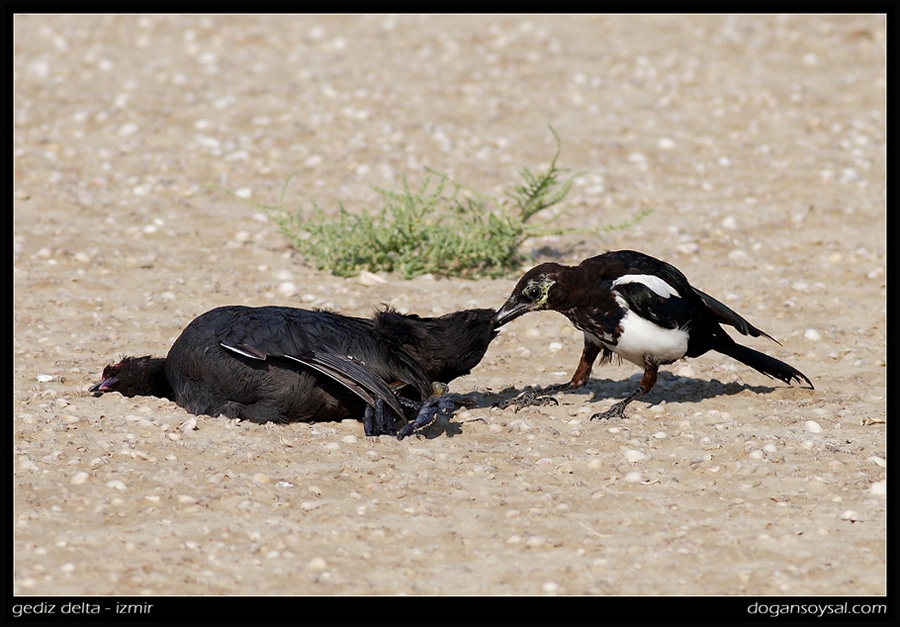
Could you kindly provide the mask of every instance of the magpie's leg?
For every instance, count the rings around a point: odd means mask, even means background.
[[[597,413],[591,416],[590,420],[599,419],[625,418],[624,410],[629,403],[646,393],[656,384],[658,373],[658,365],[649,362],[645,362],[645,366],[644,373],[640,382],[639,387],[626,398],[616,403],[609,409],[604,412]]]
[[[590,378],[593,364],[602,348],[585,337],[584,348],[578,366],[569,383],[551,385],[536,391],[527,386],[518,396],[511,399],[505,399],[494,406],[504,409],[510,406],[514,406],[516,412],[525,407],[536,405],[558,404],[557,400],[551,396],[559,392],[583,387]]]
[[[589,340],[586,335],[583,350],[579,363],[573,376],[566,389],[576,389],[584,386],[590,378],[592,370],[593,364],[601,350],[601,347]]]
[[[402,427],[396,436],[400,440],[433,423],[439,415],[447,417],[456,409],[456,405],[447,396],[439,396],[435,397],[431,397],[421,404],[415,419]]]

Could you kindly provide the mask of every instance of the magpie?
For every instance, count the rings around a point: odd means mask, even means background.
[[[690,285],[686,277],[671,264],[637,251],[620,249],[583,260],[577,267],[545,262],[525,273],[494,318],[495,327],[499,327],[530,311],[551,310],[563,313],[584,335],[584,346],[580,361],[569,383],[547,387],[545,393],[576,388],[586,385],[598,354],[602,365],[616,358],[634,363],[644,370],[637,389],[603,413],[594,414],[590,419],[623,417],[627,405],[653,388],[657,380],[659,366],[669,364],[683,357],[697,357],[711,350],[727,355],[768,376],[785,382],[812,385],[805,375],[791,366],[765,354],[737,343],[724,331],[722,324],[732,326],[741,334],[775,340],[716,299]]]
[[[96,396],[115,391],[127,396],[148,395],[170,399],[191,413],[250,420],[256,422],[336,421],[362,418],[366,435],[395,434],[402,439],[454,408],[451,395],[443,394],[449,381],[467,374],[480,362],[496,332],[493,321],[494,309],[468,309],[432,318],[401,314],[388,308],[371,318],[352,317],[329,311],[273,306],[262,307],[226,306],[209,310],[189,323],[164,357],[126,357],[104,368],[101,381],[87,389]],[[413,416],[398,432],[393,419],[407,420],[407,409]]]

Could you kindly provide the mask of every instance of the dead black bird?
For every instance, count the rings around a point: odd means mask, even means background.
[[[492,309],[469,309],[431,318],[400,314],[394,310],[379,311],[372,319],[351,317],[328,311],[271,306],[265,307],[226,306],[211,310],[194,319],[174,342],[166,357],[127,357],[103,370],[102,380],[88,389],[95,395],[116,391],[126,396],[149,395],[170,399],[193,414],[219,415],[258,422],[335,421],[345,419],[363,419],[366,435],[395,434],[402,439],[452,407],[448,399],[432,395],[437,386],[469,373],[481,360],[495,334]],[[393,418],[406,419],[409,409],[413,419],[397,432]]]
[[[626,405],[655,386],[659,366],[671,363],[683,357],[697,357],[711,350],[725,354],[766,375],[789,383],[805,383],[813,387],[809,379],[792,366],[734,341],[720,325],[730,325],[744,335],[772,337],[755,327],[722,303],[690,285],[685,276],[672,265],[636,251],[623,250],[606,253],[583,261],[577,267],[546,262],[530,270],[521,278],[507,301],[497,312],[495,322],[498,327],[530,311],[553,310],[564,314],[584,335],[584,349],[576,371],[568,384],[551,387],[548,391],[576,388],[586,385],[598,354],[603,364],[616,356],[636,364],[644,370],[638,389],[603,413],[594,414],[592,418],[622,417]]]

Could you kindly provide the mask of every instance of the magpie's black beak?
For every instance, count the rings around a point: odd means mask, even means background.
[[[520,316],[531,310],[531,304],[527,302],[522,302],[512,295],[496,313],[493,318],[493,324],[495,329]]]

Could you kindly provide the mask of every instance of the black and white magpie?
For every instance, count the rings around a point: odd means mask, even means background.
[[[127,357],[104,368],[101,381],[88,388],[95,395],[116,391],[126,396],[150,395],[170,399],[193,414],[219,415],[259,422],[282,422],[363,419],[366,435],[397,434],[401,439],[452,409],[452,399],[465,400],[454,395],[434,396],[434,392],[447,390],[445,384],[470,372],[480,361],[495,335],[493,309],[469,309],[431,318],[403,314],[390,310],[378,312],[374,318],[355,318],[328,311],[278,307],[223,306],[196,317],[175,340],[166,357]],[[413,412],[406,425],[397,431],[393,418],[407,419],[405,408]]]
[[[644,370],[638,389],[605,412],[594,414],[591,418],[624,417],[625,406],[655,386],[659,367],[685,357],[697,357],[711,350],[725,354],[766,375],[789,383],[812,384],[804,374],[786,363],[735,342],[720,325],[730,325],[742,334],[754,337],[764,336],[778,342],[719,301],[690,285],[686,277],[673,265],[636,251],[623,250],[609,252],[585,260],[576,266],[547,263],[536,266],[520,279],[509,298],[496,314],[494,321],[498,327],[530,311],[553,310],[564,314],[584,335],[584,350],[570,383],[549,387],[546,391],[583,387],[590,377],[594,361],[600,355],[602,365],[615,357],[635,363]]]

